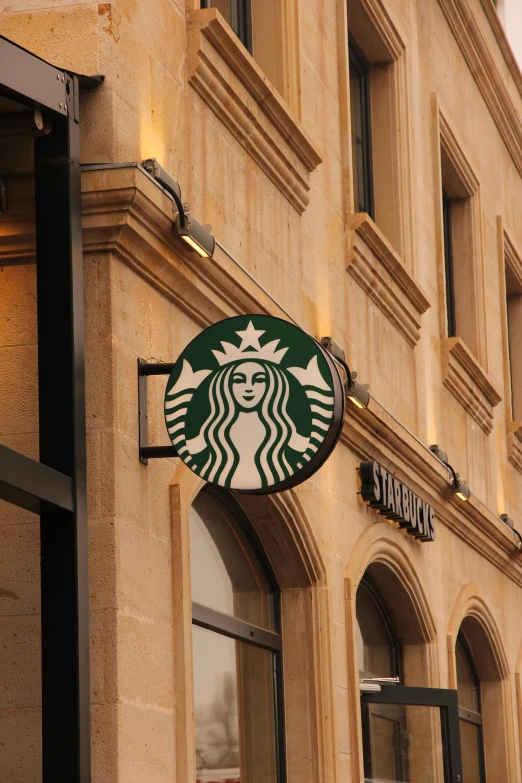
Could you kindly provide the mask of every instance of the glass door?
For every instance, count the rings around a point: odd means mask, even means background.
[[[465,783],[462,779],[457,691],[450,690],[382,685],[380,692],[365,693],[361,695],[365,783]]]

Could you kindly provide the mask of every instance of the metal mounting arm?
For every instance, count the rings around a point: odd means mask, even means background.
[[[173,445],[165,446],[148,446],[148,385],[147,380],[149,376],[170,375],[175,363],[147,363],[145,360],[138,358],[138,414],[139,436],[139,458],[141,463],[147,465],[150,458],[159,458],[178,457],[177,449]]]

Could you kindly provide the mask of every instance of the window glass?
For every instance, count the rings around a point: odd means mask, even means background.
[[[463,707],[476,713],[480,713],[480,688],[466,644],[459,633],[456,646],[456,655],[458,694],[459,707]]]
[[[367,212],[373,219],[372,172],[371,152],[370,95],[369,65],[353,40],[350,39],[349,47],[350,59],[349,69],[350,87],[350,111],[353,180],[354,210],[360,212]]]
[[[460,719],[459,724],[460,728],[463,780],[467,783],[482,783],[483,779],[481,775],[481,749],[480,745],[481,737],[481,727]]]
[[[394,641],[391,636],[382,609],[379,605],[373,590],[366,582],[362,581],[357,592],[356,603],[357,629],[357,637],[360,677],[392,677],[397,675],[397,667]]]
[[[271,630],[275,630],[273,592],[256,553],[226,509],[207,493],[198,494],[193,504],[190,515],[192,600],[210,608],[236,617],[249,623]]]
[[[228,638],[208,630],[193,626],[194,693],[195,709],[196,759],[196,783],[249,783],[273,783],[277,780],[275,708],[274,697],[273,654],[266,650]]]
[[[201,7],[204,8],[212,7],[218,10],[247,49],[251,52],[251,40],[252,36],[251,25],[251,0],[201,0]]]
[[[459,712],[460,718],[459,722],[463,773],[463,778],[466,783],[485,783],[485,772],[483,748],[483,733],[480,698],[480,682],[477,675],[471,653],[464,635],[460,632],[457,638],[456,649],[456,660]]]

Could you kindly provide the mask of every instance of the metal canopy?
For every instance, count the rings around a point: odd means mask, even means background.
[[[79,76],[56,68],[0,36],[0,100],[8,110],[10,101],[38,110],[38,117],[45,121],[34,139],[39,401],[39,462],[0,445],[0,499],[40,513],[41,568],[42,728],[43,783],[90,783],[89,611],[87,567],[86,439],[84,365],[83,277],[79,135]],[[100,77],[83,79],[87,87],[98,84]]]

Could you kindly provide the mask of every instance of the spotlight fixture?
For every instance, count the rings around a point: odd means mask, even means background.
[[[364,409],[368,407],[370,396],[368,384],[362,384],[356,380],[357,376],[357,372],[351,372],[345,360],[344,349],[331,337],[321,337],[320,343],[344,369],[346,376],[345,390],[347,398],[359,409]]]
[[[468,484],[463,480],[461,480],[459,476],[448,461],[446,452],[437,444],[432,444],[429,448],[432,453],[448,468],[452,475],[452,480],[451,484],[454,494],[460,499],[465,502],[469,500],[471,494]]]
[[[514,524],[513,519],[507,514],[505,513],[500,515],[500,519],[507,525],[511,528],[514,529]]]
[[[357,375],[356,371],[351,373],[350,382],[347,392],[347,397],[354,405],[360,409],[368,408],[370,397],[369,389],[367,384],[362,384],[356,380]]]
[[[206,226],[199,223],[192,215],[185,212],[184,220],[183,222],[179,211],[175,223],[175,227],[178,234],[189,246],[203,258],[211,258],[215,248],[215,239]]]
[[[181,188],[178,182],[153,158],[143,160],[142,166],[172,197],[176,205],[178,213],[174,223],[174,227],[179,237],[202,258],[211,258],[215,248],[215,240],[210,231],[210,226],[204,226],[190,214],[187,205],[182,204],[181,195]]]
[[[459,479],[457,473],[457,478],[453,479],[453,490],[456,496],[463,501],[468,501],[470,497],[470,490],[468,485],[466,482]]]
[[[437,444],[433,444],[429,446],[430,450],[439,460],[447,465],[448,464],[448,460],[446,452]]]

